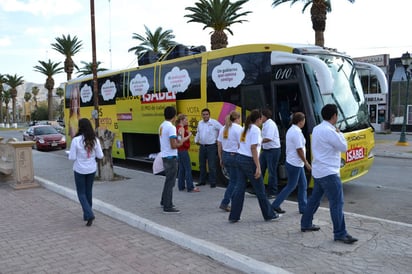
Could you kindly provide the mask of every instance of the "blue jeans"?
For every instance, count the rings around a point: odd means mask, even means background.
[[[92,210],[92,189],[95,176],[95,172],[88,174],[81,174],[74,171],[74,178],[76,186],[77,195],[83,211],[83,218],[85,221],[94,218],[94,214]]]
[[[237,166],[236,161],[237,153],[222,151],[222,158],[224,166],[226,169],[229,175],[229,182],[225,192],[223,200],[221,201],[221,205],[226,206],[228,206],[232,198],[235,187],[237,183]]]
[[[163,205],[164,209],[171,209],[173,206],[172,200],[173,198],[173,187],[175,186],[178,166],[177,158],[162,158],[163,162],[164,169],[165,175],[165,181],[162,193],[161,201],[161,205]]]
[[[286,186],[282,190],[276,198],[272,204],[272,208],[279,208],[283,202],[294,190],[298,185],[298,201],[299,213],[303,213],[306,207],[307,203],[307,182],[304,167],[297,167],[290,164],[287,161],[285,164],[288,176],[288,181]]]
[[[206,160],[208,164],[209,175],[209,178],[208,178],[211,185],[215,185],[216,183],[216,168],[218,155],[217,152],[217,144],[214,144],[210,145],[200,145],[199,152],[199,161],[200,179],[200,183],[206,183],[207,174],[206,167]]]
[[[262,176],[263,178],[264,176],[267,168],[268,170],[268,182],[267,189],[268,195],[276,195],[278,192],[278,177],[277,170],[278,164],[280,157],[281,152],[281,148],[274,148],[272,149],[262,150],[259,159],[261,168]]]
[[[333,226],[334,239],[344,238],[347,234],[343,210],[344,200],[342,185],[341,181],[338,175],[330,175],[320,178],[314,178],[314,186],[311,197],[309,198],[307,206],[301,219],[301,228],[308,228],[312,226],[313,215],[314,215],[318,208],[321,200],[324,194],[326,195],[329,201],[330,215],[332,220]]]
[[[187,150],[181,150],[183,151],[178,151],[178,189],[181,190],[187,189],[187,191],[191,191],[195,188],[194,187],[192,175],[191,163],[189,154]]]
[[[246,181],[248,178],[253,187],[256,194],[263,217],[266,220],[272,219],[276,216],[273,210],[269,201],[266,196],[262,176],[257,179],[254,178],[256,167],[252,157],[245,156],[240,154],[238,154],[236,158],[237,166],[237,183],[233,194],[231,211],[229,216],[229,220],[240,220],[241,210],[242,212],[243,207],[246,185]]]

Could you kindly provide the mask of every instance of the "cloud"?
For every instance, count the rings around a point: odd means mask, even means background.
[[[11,45],[12,43],[11,39],[10,38],[6,36],[7,37],[0,37],[0,47],[6,47]]]
[[[74,14],[79,11],[83,8],[79,0],[67,0],[63,1],[59,0],[31,0],[27,1],[13,0],[2,0],[0,3],[0,8],[7,12],[25,12],[30,13],[37,16],[50,16],[50,14],[56,16]]]

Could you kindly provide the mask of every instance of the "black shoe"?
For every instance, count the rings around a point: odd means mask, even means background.
[[[88,220],[87,221],[86,226],[89,226],[87,227],[91,226],[95,218],[96,217],[93,217]]]
[[[277,208],[272,209],[277,213],[280,214],[286,213],[284,212],[287,212],[279,207]]]
[[[199,182],[201,183],[196,183],[196,186],[202,186],[207,184],[204,182]]]
[[[210,188],[216,188],[216,184],[212,184],[211,183]]]
[[[221,205],[218,207],[224,211],[229,212],[231,211],[231,207],[227,205]]]
[[[232,223],[236,223],[240,220],[229,219],[229,222]]]
[[[266,222],[269,222],[278,220],[281,216],[282,215],[278,215],[276,213],[274,217],[269,219],[265,219]]]
[[[172,213],[176,214],[180,213],[180,210],[176,209],[178,208],[173,207],[172,208],[164,209],[163,208],[163,213]]]
[[[352,244],[357,241],[358,241],[358,239],[351,236],[352,235],[347,234],[345,237],[341,238],[334,239],[334,241],[338,241],[342,242],[346,244]]]
[[[301,228],[302,233],[303,232],[314,231],[319,231],[320,229],[320,227],[316,225],[312,225],[311,227],[305,228]]]

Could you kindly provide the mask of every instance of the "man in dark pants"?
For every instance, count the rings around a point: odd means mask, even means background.
[[[334,240],[342,242],[346,244],[352,244],[358,240],[347,233],[346,228],[343,210],[344,200],[342,185],[339,175],[340,169],[341,153],[347,151],[347,143],[345,137],[335,125],[338,118],[337,106],[333,104],[327,104],[322,108],[321,113],[323,119],[322,123],[315,127],[312,134],[312,151],[313,155],[312,170],[312,175],[314,178],[314,187],[306,208],[301,219],[301,232],[314,231],[318,231],[320,227],[312,223],[313,217],[319,206],[323,195],[326,195],[329,201],[330,213],[333,225]]]
[[[199,161],[200,177],[200,181],[197,186],[206,184],[207,173],[206,168],[206,162],[209,170],[209,175],[208,179],[212,188],[216,187],[216,169],[218,156],[217,145],[217,139],[219,131],[222,126],[217,120],[210,118],[210,110],[206,108],[202,110],[202,121],[199,122],[197,129],[197,133],[195,137],[195,143],[200,146],[199,151]]]

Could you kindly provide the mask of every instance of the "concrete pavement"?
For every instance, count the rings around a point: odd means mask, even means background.
[[[3,235],[0,239],[0,273],[166,273],[287,273],[409,273],[412,266],[412,225],[354,214],[346,213],[346,223],[349,232],[360,240],[352,246],[333,242],[332,228],[328,209],[320,208],[313,221],[321,226],[320,232],[300,233],[300,218],[296,203],[287,201],[282,206],[287,212],[277,222],[264,222],[255,197],[247,195],[241,221],[235,224],[227,223],[228,214],[217,208],[225,189],[202,186],[199,194],[174,191],[174,202],[183,213],[176,215],[163,214],[159,203],[164,178],[139,171],[115,167],[115,172],[129,179],[112,182],[96,182],[94,189],[94,205],[96,220],[91,228],[85,227],[81,219],[81,209],[75,195],[71,162],[63,155],[33,151],[36,179],[44,188],[15,191],[4,184],[0,184],[1,199],[0,230]],[[412,147],[396,147],[396,134],[376,136],[377,145],[375,151],[376,156],[412,158]],[[38,268],[29,268],[36,263]]]

